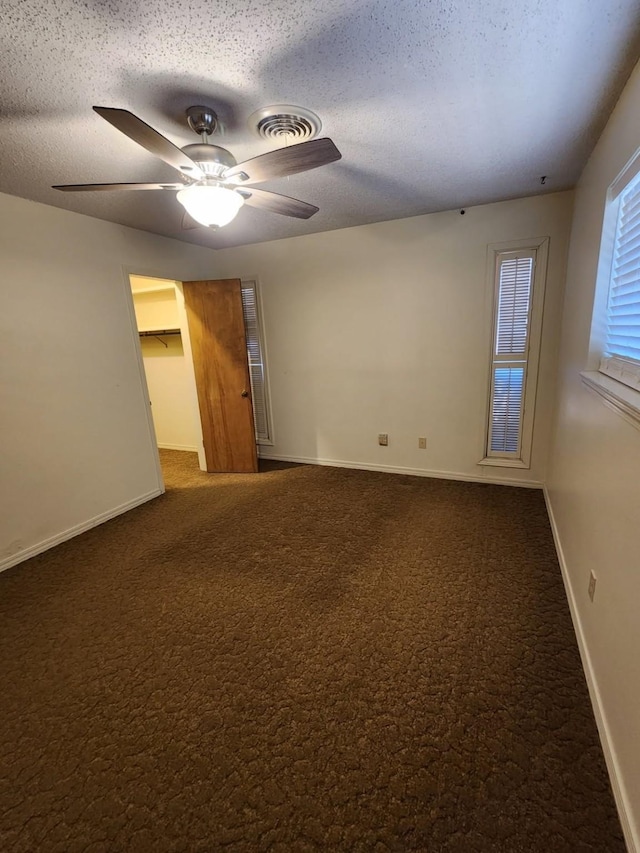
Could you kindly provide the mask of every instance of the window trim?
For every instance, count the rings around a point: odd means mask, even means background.
[[[599,371],[581,371],[580,376],[581,380],[587,389],[597,394],[602,398],[602,402],[640,431],[640,392]]]
[[[261,288],[258,276],[250,276],[252,277],[241,278],[241,288],[253,287],[255,295],[257,322],[258,335],[264,370],[263,369],[264,385],[264,399],[269,439],[255,437],[258,446],[273,446],[275,442],[269,378],[268,353],[265,338],[263,318],[263,310]]]
[[[484,421],[482,457],[477,464],[482,466],[530,469],[532,449],[543,321],[543,315],[550,237],[543,237],[489,244],[487,248],[486,273],[486,289],[488,304],[489,329],[487,389],[484,411]],[[496,278],[498,255],[519,251],[535,251],[536,257],[533,276],[530,321],[521,431],[520,457],[487,456],[490,426],[492,375],[494,359],[496,313],[498,309]]]

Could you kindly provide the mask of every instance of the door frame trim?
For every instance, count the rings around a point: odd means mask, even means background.
[[[150,398],[143,359],[131,285],[130,276],[134,275],[163,278],[163,275],[154,275],[148,272],[144,273],[128,265],[121,265],[122,279],[125,295],[125,300],[129,317],[129,322],[138,371],[142,400],[146,414],[150,450],[154,460],[158,488],[161,495],[166,491],[161,466],[156,434],[151,411]],[[165,279],[171,281],[175,279]]]

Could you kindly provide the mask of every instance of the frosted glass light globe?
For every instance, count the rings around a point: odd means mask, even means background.
[[[224,226],[232,221],[244,203],[242,196],[233,190],[218,186],[194,185],[177,192],[177,198],[192,218],[205,226]]]

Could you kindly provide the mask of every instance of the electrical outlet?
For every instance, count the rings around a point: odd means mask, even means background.
[[[384,446],[388,446],[388,434],[384,433],[382,433],[378,435],[378,441],[379,445]]]
[[[427,441],[426,437],[419,437],[418,441],[418,445],[419,449],[426,449],[427,445]]]
[[[591,570],[590,575],[588,590],[589,598],[593,602],[595,594],[596,584],[596,577]]]

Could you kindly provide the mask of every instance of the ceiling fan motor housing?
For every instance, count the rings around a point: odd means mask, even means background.
[[[198,134],[212,135],[216,130],[218,125],[218,120],[217,115],[213,109],[205,106],[191,106],[186,111],[187,121],[191,129]]]
[[[202,170],[207,176],[220,177],[227,168],[235,166],[237,161],[229,151],[221,147],[215,145],[202,143],[194,143],[183,147],[181,150],[189,157],[199,165]]]

